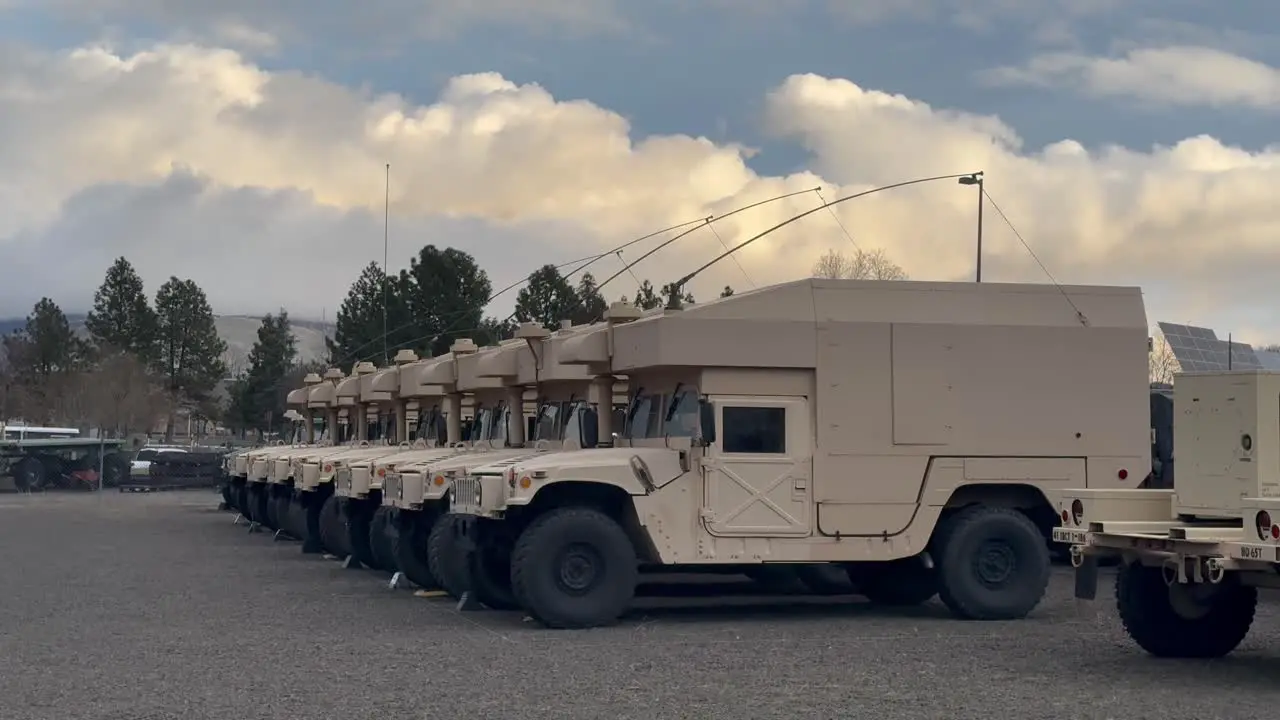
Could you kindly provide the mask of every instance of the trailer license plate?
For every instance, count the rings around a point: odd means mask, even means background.
[[[1237,545],[1233,554],[1236,558],[1240,559],[1269,562],[1280,562],[1280,547],[1275,546],[1255,545]]]
[[[1055,542],[1076,545],[1080,545],[1087,544],[1088,533],[1086,531],[1077,529],[1055,528],[1053,530],[1052,537]]]

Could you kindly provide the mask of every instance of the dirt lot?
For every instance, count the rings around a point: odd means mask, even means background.
[[[739,597],[728,609],[722,599],[649,600],[619,627],[579,632],[547,631],[513,613],[457,613],[450,602],[386,588],[386,577],[300,553],[297,546],[233,527],[210,492],[107,494],[0,495],[0,718],[49,719],[252,718],[611,718],[979,718],[1238,718],[1267,716],[1280,698],[1280,647],[1274,598],[1268,597],[1251,638],[1233,658],[1213,663],[1156,661],[1138,652],[1119,631],[1111,602],[1079,603],[1070,597],[1070,571],[1057,569],[1050,594],[1032,619],[1005,624],[951,621],[939,605],[895,614],[847,599],[800,602]]]

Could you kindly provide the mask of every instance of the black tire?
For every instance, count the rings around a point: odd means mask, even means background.
[[[269,488],[269,518],[276,529],[282,530],[287,534],[292,535],[289,522],[290,518],[288,497],[280,494],[278,488]]]
[[[290,516],[293,529],[292,534],[300,541],[305,542],[309,536],[308,523],[308,514],[307,509],[302,503],[300,498],[296,494],[290,493],[289,500]]]
[[[791,594],[803,591],[805,588],[798,575],[795,567],[783,564],[762,564],[745,568],[742,572],[746,577],[766,591],[779,594]]]
[[[376,568],[376,563],[370,543],[370,529],[372,513],[366,508],[366,501],[355,500],[348,498],[345,503],[346,529],[347,546],[349,547],[351,556],[365,567]]]
[[[549,628],[587,628],[613,624],[626,612],[634,597],[639,574],[639,565],[634,547],[623,528],[607,514],[593,508],[565,507],[552,510],[534,520],[521,534],[512,552],[511,581],[517,598],[533,618]]]
[[[385,506],[380,506],[374,511],[370,525],[369,542],[375,568],[387,572],[393,573],[398,570],[395,555],[394,541],[396,529],[392,524],[393,516],[391,507]]]
[[[13,474],[16,489],[22,492],[35,492],[44,489],[47,479],[46,467],[39,459],[32,457],[27,457],[18,462],[14,467]]]
[[[918,555],[886,562],[861,563],[848,566],[848,576],[857,593],[862,595],[874,604],[892,607],[909,607],[923,604],[938,594],[938,578],[934,569],[927,566],[922,556]]]
[[[795,565],[795,572],[800,582],[812,593],[826,595],[833,595],[852,594],[856,592],[848,573],[844,567],[834,563],[814,563]]]
[[[243,518],[252,522],[253,496],[249,484],[246,482],[239,487],[237,493],[237,509]]]
[[[317,553],[325,551],[325,547],[322,533],[322,511],[325,506],[326,497],[317,492],[299,493],[296,502],[303,517],[301,521],[301,527],[304,531],[302,552],[307,553]]]
[[[455,599],[460,599],[463,592],[468,589],[469,582],[465,555],[458,542],[456,533],[457,521],[456,516],[446,515],[436,520],[429,531],[427,541],[427,555],[429,572],[443,590]]]
[[[1196,617],[1188,617],[1179,611],[1173,599],[1172,592],[1187,592],[1188,586],[1175,591],[1166,585],[1161,568],[1134,563],[1123,566],[1117,574],[1115,589],[1117,608],[1126,633],[1145,651],[1157,657],[1206,659],[1224,657],[1233,651],[1248,634],[1257,606],[1257,588],[1239,584],[1235,577],[1227,577],[1204,602],[1198,603],[1201,613]]]
[[[505,611],[518,610],[522,608],[513,590],[511,569],[512,565],[512,553],[510,548],[495,542],[490,542],[482,545],[473,552],[464,556],[466,564],[466,588],[471,594],[473,598],[492,610]]]
[[[1045,593],[1051,573],[1049,553],[1039,528],[1025,515],[1013,509],[977,505],[963,509],[943,521],[935,534],[932,555],[937,568],[939,596],[954,615],[962,619],[985,620],[1009,620],[1023,618],[1037,606]]]
[[[260,483],[255,496],[254,519],[261,525],[271,530],[277,530],[278,526],[273,518],[270,487],[264,483]]]
[[[103,487],[115,488],[122,484],[129,475],[130,467],[129,462],[124,458],[118,455],[109,455],[103,459],[103,466],[102,483]],[[226,493],[224,490],[224,499],[226,499]]]
[[[346,540],[346,529],[339,496],[331,495],[324,502],[319,514],[319,528],[324,551],[332,555],[344,558],[351,553]]]
[[[275,501],[277,505],[276,516],[280,518],[281,526],[285,533],[292,539],[298,539],[300,535],[294,510],[294,504],[292,501],[292,494],[290,489],[285,489],[283,494],[277,497]]]
[[[433,516],[420,512],[401,510],[398,520],[398,531],[394,536],[393,551],[398,569],[413,583],[422,589],[431,590],[440,588],[440,583],[431,571],[429,559],[429,539],[439,523],[433,522]]]

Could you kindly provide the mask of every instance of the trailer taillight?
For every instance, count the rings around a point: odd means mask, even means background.
[[[1259,511],[1255,517],[1255,528],[1258,535],[1259,539],[1265,540],[1269,537],[1280,537],[1280,533],[1275,532],[1280,529],[1274,527],[1268,511]]]
[[[1122,468],[1118,472],[1118,477],[1121,481],[1127,479],[1128,475],[1127,469]]]

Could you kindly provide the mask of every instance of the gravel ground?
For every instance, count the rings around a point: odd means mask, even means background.
[[[796,602],[739,599],[751,607],[709,608],[704,600],[651,600],[619,627],[579,632],[547,631],[513,613],[457,613],[449,602],[388,589],[383,576],[300,554],[298,546],[235,528],[210,493],[0,495],[0,545],[6,557],[0,577],[0,719],[279,718],[631,718],[1013,718],[1237,718],[1269,716],[1280,694],[1274,598],[1268,597],[1252,637],[1232,658],[1215,662],[1167,662],[1146,657],[1120,633],[1111,602],[1079,603],[1072,598],[1069,570],[1058,568],[1049,595],[1031,620],[1007,623],[966,623],[948,619],[939,605],[896,614],[848,600]]]

